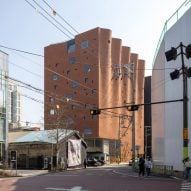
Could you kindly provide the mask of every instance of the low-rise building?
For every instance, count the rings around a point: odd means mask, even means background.
[[[17,168],[24,169],[46,169],[51,167],[58,168],[62,169],[68,167],[80,166],[83,165],[83,162],[86,157],[86,148],[87,148],[86,144],[77,131],[65,129],[52,129],[54,130],[36,131],[27,131],[9,132],[9,165],[16,165],[17,163]]]

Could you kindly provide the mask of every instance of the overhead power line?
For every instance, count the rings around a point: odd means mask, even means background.
[[[28,54],[35,56],[41,57],[45,57],[42,55],[38,54],[26,51],[16,49],[12,48],[6,46],[0,45],[0,47],[11,50],[20,52]]]
[[[54,15],[56,15],[63,21],[74,31],[78,34],[80,33],[70,24],[69,25],[69,21],[68,23],[56,10],[55,12],[55,9],[51,6],[44,0],[42,0],[53,12]]]

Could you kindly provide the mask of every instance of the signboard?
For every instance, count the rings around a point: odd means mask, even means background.
[[[184,139],[188,139],[188,128],[183,128],[183,137]]]

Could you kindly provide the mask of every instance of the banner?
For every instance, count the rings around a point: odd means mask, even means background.
[[[68,165],[69,167],[74,166],[80,165],[81,163],[81,140],[75,140],[69,139],[68,142]]]

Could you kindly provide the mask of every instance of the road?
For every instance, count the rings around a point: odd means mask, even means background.
[[[175,179],[171,178],[155,177],[154,176],[148,177],[138,177],[136,173],[132,172],[131,167],[107,167],[103,168],[91,168],[74,170],[62,171],[64,172],[50,173],[45,175],[21,178],[13,178],[0,180],[0,191],[141,191],[185,191],[191,190],[191,184],[182,180]]]

